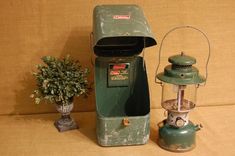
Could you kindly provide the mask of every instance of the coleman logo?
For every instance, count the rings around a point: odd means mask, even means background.
[[[124,19],[129,20],[130,19],[130,15],[115,15],[114,14],[113,19]]]
[[[115,64],[113,67],[114,70],[123,69],[127,68],[126,67],[126,64]]]

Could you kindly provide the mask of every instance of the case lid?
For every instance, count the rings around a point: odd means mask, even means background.
[[[119,56],[130,56],[137,55],[142,52],[143,48],[152,46],[157,44],[153,36],[149,26],[140,7],[136,5],[101,5],[95,7],[93,13],[93,47],[94,51],[97,56],[104,56],[108,57]]]

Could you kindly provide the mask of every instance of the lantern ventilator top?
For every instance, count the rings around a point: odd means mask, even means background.
[[[183,52],[179,55],[176,55],[169,57],[168,61],[172,64],[170,65],[169,65],[164,68],[164,72],[157,74],[157,78],[162,81],[168,83],[177,85],[181,85],[198,84],[205,82],[206,79],[203,76],[199,75],[199,72],[197,68],[193,66],[192,65],[196,63],[196,59],[193,57],[185,55]]]

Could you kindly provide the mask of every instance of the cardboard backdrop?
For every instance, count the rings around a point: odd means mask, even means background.
[[[0,88],[0,114],[26,114],[55,112],[55,107],[51,104],[47,104],[35,105],[29,96],[36,85],[31,73],[35,68],[35,64],[41,63],[40,58],[45,55],[49,55],[60,57],[70,54],[74,59],[79,59],[82,65],[91,68],[91,73],[93,72],[93,68],[91,64],[91,57],[94,58],[90,45],[89,35],[92,30],[92,11],[95,6],[101,4],[137,4],[141,6],[156,38],[160,43],[166,32],[175,27],[185,25],[190,25],[198,28],[205,32],[210,40],[211,44],[211,57],[208,69],[209,75],[207,83],[205,87],[200,87],[198,91],[197,106],[220,105],[227,105],[235,103],[235,87],[234,83],[235,77],[235,55],[234,51],[235,47],[235,2],[231,0],[218,1],[216,0],[172,0],[168,1],[162,0],[92,0],[73,0],[67,1],[59,0],[53,1],[37,0],[31,1],[21,0],[19,1],[10,0],[6,1],[0,1]],[[169,35],[163,46],[160,72],[167,63],[167,58],[182,51],[197,58],[197,66],[200,70],[202,74],[205,74],[205,64],[208,53],[208,49],[206,41],[201,34],[195,31],[186,29],[188,30],[179,30]],[[145,57],[151,94],[151,107],[154,108],[160,107],[161,87],[154,83],[155,71],[158,61],[158,55],[159,45],[151,48],[145,49]],[[75,102],[76,106],[74,111],[94,111],[95,107],[94,92],[92,92],[88,99],[77,98]],[[90,74],[89,80],[93,82],[93,74]]]

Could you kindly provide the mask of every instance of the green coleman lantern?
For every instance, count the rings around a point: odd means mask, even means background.
[[[161,104],[163,108],[167,110],[167,119],[159,124],[159,133],[158,144],[164,149],[176,152],[182,152],[190,150],[195,147],[195,143],[196,131],[200,130],[201,125],[196,125],[192,123],[189,119],[189,112],[195,107],[196,103],[196,95],[197,89],[201,83],[205,83],[206,79],[199,74],[199,70],[193,66],[196,62],[196,59],[181,52],[180,54],[169,57],[168,60],[171,64],[165,67],[163,72],[156,75],[157,79],[161,80],[162,88],[162,100]],[[173,30],[184,28],[192,28],[195,30],[199,30],[195,28],[187,26],[188,27],[179,27]],[[203,34],[207,40],[209,45],[209,41],[204,33]],[[208,56],[207,65],[210,58]]]
[[[149,47],[156,44],[148,24],[140,7],[133,5],[101,5],[95,7],[93,14],[93,50],[96,55],[95,64],[95,84],[96,104],[97,122],[96,127],[98,143],[102,146],[110,146],[133,145],[144,144],[148,142],[150,129],[149,121],[150,105],[148,85],[146,70],[143,58],[144,57],[138,56],[145,47]]]

